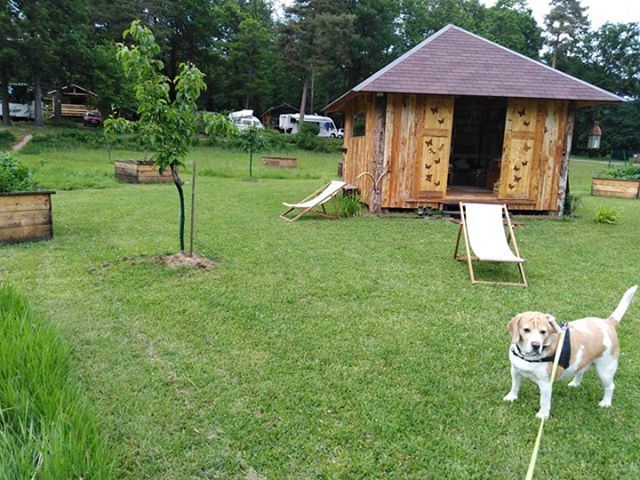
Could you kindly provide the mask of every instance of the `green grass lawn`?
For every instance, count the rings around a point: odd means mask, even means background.
[[[191,156],[198,159],[198,184],[195,251],[217,262],[211,271],[170,270],[152,261],[154,256],[176,251],[178,206],[173,185],[116,185],[105,151],[73,150],[21,155],[47,187],[60,189],[53,199],[55,238],[51,241],[0,247],[0,278],[28,296],[33,309],[50,320],[73,348],[72,367],[99,414],[119,461],[117,479],[487,478],[524,478],[537,430],[538,391],[534,383],[524,383],[518,403],[502,402],[510,387],[507,321],[522,310],[546,310],[564,321],[587,315],[608,316],[628,287],[638,282],[640,210],[636,201],[589,197],[590,176],[605,164],[578,160],[571,167],[571,191],[582,197],[576,219],[525,218],[517,233],[531,287],[470,286],[466,266],[451,259],[457,227],[448,220],[366,216],[342,220],[304,219],[292,224],[279,219],[283,201],[298,201],[334,175],[339,156],[289,152],[301,161],[298,171],[283,172],[257,168],[255,181],[247,181],[247,156],[201,147]],[[603,391],[594,373],[587,374],[579,391],[556,383],[551,418],[546,425],[535,478],[639,478],[639,445],[640,299],[636,299],[619,328],[622,354],[612,409],[597,408]],[[617,207],[624,213],[620,225],[599,225],[591,219],[599,205]],[[507,267],[497,273],[516,276]],[[480,271],[493,276],[495,266]]]

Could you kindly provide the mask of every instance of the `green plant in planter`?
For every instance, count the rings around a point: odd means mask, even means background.
[[[125,73],[133,82],[137,107],[138,121],[134,123],[122,118],[109,118],[106,122],[107,134],[123,134],[130,131],[136,134],[145,150],[153,153],[153,158],[161,173],[169,167],[179,196],[180,210],[179,237],[180,251],[184,251],[185,205],[183,183],[179,174],[180,168],[185,166],[185,159],[192,146],[202,121],[208,134],[216,132],[220,135],[231,132],[233,127],[230,122],[219,115],[209,114],[202,116],[196,114],[198,107],[197,101],[202,91],[206,89],[204,74],[192,63],[180,63],[178,73],[172,80],[162,73],[164,65],[157,57],[160,53],[160,49],[151,30],[143,26],[136,19],[123,34],[124,39],[130,38],[134,43],[130,46],[118,43],[117,56],[124,68]],[[176,98],[170,98],[173,85]]]
[[[0,193],[27,192],[33,192],[38,190],[38,186],[34,179],[33,174],[28,168],[17,161],[13,155],[4,152],[0,152]]]
[[[618,224],[621,218],[622,212],[617,208],[601,206],[595,210],[594,219],[596,223],[607,224]]]
[[[616,168],[612,168],[604,170],[597,172],[598,176],[609,178],[631,180],[640,180],[640,165],[629,165],[624,167]]]

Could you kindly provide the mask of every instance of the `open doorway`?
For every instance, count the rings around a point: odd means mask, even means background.
[[[496,184],[500,177],[500,167],[504,134],[507,99],[484,97],[459,97],[455,99],[454,111],[452,149],[448,181],[449,188],[455,190],[468,190],[488,192],[493,192]]]

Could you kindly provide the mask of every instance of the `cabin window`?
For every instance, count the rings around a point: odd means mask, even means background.
[[[353,115],[353,123],[352,136],[355,137],[364,136],[366,129],[366,114],[363,112]]]

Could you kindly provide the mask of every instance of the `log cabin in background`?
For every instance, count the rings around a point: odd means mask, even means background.
[[[570,149],[576,108],[609,102],[621,102],[620,97],[549,67],[450,24],[324,108],[329,112],[343,112],[345,125],[343,169],[344,180],[359,187],[363,202],[373,209],[404,209],[425,206],[439,208],[462,201],[497,202],[506,203],[510,209],[555,213],[561,213],[566,190]],[[380,187],[375,193],[373,179],[380,179]]]

